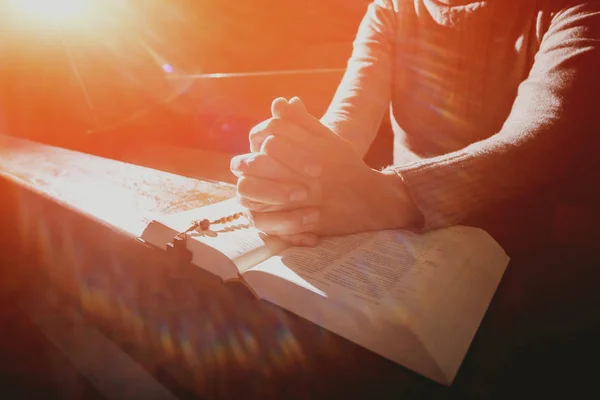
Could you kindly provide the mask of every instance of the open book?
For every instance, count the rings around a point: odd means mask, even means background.
[[[188,234],[187,247],[192,253],[192,263],[226,280],[241,279],[258,298],[267,300],[401,365],[445,385],[452,383],[491,300],[509,260],[502,248],[484,231],[475,228],[458,226],[421,234],[400,230],[379,231],[338,237],[322,238],[319,245],[313,248],[292,247],[277,238],[267,236],[254,228],[244,218],[230,223],[212,226],[207,232]],[[165,217],[148,225],[140,239],[164,249],[177,233],[186,230],[193,219],[217,219],[240,210],[234,198],[223,202]]]

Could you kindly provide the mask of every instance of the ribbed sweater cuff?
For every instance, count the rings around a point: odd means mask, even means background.
[[[422,214],[422,223],[418,230],[425,231],[436,229],[461,223],[468,215],[485,204],[486,200],[482,198],[485,191],[480,188],[481,183],[478,177],[476,165],[468,154],[461,153],[451,156],[447,156],[434,159],[424,160],[400,166],[394,166],[389,168],[397,173],[402,178],[413,201]]]

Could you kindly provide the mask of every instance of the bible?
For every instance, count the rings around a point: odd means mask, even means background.
[[[185,245],[191,254],[191,262],[226,281],[241,280],[258,299],[266,300],[405,367],[444,385],[451,385],[507,266],[509,259],[498,243],[483,230],[465,226],[456,226],[419,234],[404,230],[388,230],[321,238],[319,244],[312,248],[295,247],[259,231],[243,217],[234,222],[212,225],[209,230],[187,233]],[[215,219],[242,211],[234,198],[214,204],[158,218],[149,222],[140,239],[164,250],[175,236],[189,228],[192,220]]]

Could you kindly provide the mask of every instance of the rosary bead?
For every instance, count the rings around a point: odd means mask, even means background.
[[[195,228],[204,231],[208,230],[212,224],[224,224],[240,218],[244,215],[242,212],[240,212],[227,216],[225,216],[211,222],[210,220],[204,219],[198,222],[197,220],[195,223]],[[189,228],[192,229],[194,228]]]
[[[199,224],[200,229],[204,231],[209,229],[211,224],[209,220],[207,219],[203,219]]]

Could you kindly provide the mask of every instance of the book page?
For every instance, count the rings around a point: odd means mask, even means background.
[[[421,235],[405,231],[384,231],[339,237],[325,238],[316,248],[289,248],[251,269],[246,273],[261,272],[284,279],[333,300],[344,302],[373,315],[392,321],[403,321],[423,341],[424,345],[452,381],[483,316],[508,263],[508,257],[486,232],[478,229],[458,226],[435,231]]]
[[[240,273],[289,246],[280,239],[268,236],[253,227],[244,216],[234,221],[224,224],[213,224],[208,231],[204,232],[195,231],[188,234],[188,248],[193,254],[193,263],[218,275],[225,279],[235,278]],[[150,240],[165,242],[161,244],[152,243],[163,248],[171,241],[176,233],[184,231],[189,228],[194,220],[208,219],[213,220],[242,211],[235,198],[204,207],[170,215],[157,219],[161,224],[169,228],[168,232],[162,231],[162,235],[156,234],[152,236],[160,239]],[[237,271],[214,271],[214,269],[223,269],[218,260],[212,253],[210,258],[205,246],[217,251],[233,262]],[[143,234],[141,239],[148,240]]]
[[[434,247],[434,242],[426,236],[420,236],[413,233],[400,231],[381,231],[334,237],[322,238],[318,246],[311,248],[292,247],[252,269],[275,274],[285,279],[291,279],[301,285],[314,288],[327,293],[328,297],[347,300],[358,299],[373,306],[380,306],[385,304],[394,291],[415,291],[415,282],[407,280],[401,282],[401,278],[416,268],[419,263]],[[425,276],[430,265],[424,264],[418,274]]]

